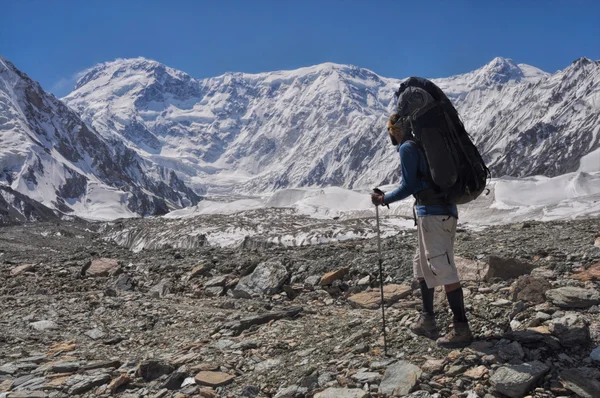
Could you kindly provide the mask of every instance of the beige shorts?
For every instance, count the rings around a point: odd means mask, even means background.
[[[413,261],[413,269],[415,277],[420,278],[424,278],[429,288],[459,282],[459,278],[454,259],[454,243],[456,231],[457,220],[453,217],[444,215],[445,216],[429,216],[417,217],[418,246]]]

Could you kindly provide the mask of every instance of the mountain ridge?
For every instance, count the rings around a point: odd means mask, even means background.
[[[383,126],[392,106],[393,92],[401,80],[383,77],[369,70],[350,65],[327,63],[290,70],[256,73],[228,72],[216,77],[197,79],[152,60],[138,58],[101,63],[104,74],[101,78],[86,78],[63,100],[102,133],[119,132],[141,155],[174,168],[185,182],[196,188],[208,187],[214,192],[235,190],[239,192],[255,193],[291,187],[339,185],[350,188],[397,181],[398,160],[391,152]],[[588,129],[575,133],[579,125],[568,129],[569,141],[581,134],[587,144],[579,146],[566,157],[564,166],[550,165],[548,144],[542,151],[544,159],[530,159],[532,151],[519,149],[525,142],[543,141],[560,133],[565,125],[549,127],[533,104],[533,98],[547,97],[548,88],[539,85],[569,68],[551,75],[532,66],[498,57],[474,71],[446,78],[433,79],[453,100],[467,127],[497,175],[525,176],[535,174],[556,175],[576,170],[576,163],[600,145],[595,134]],[[515,127],[509,116],[517,112],[519,102],[537,115],[535,121],[523,114],[517,121],[523,128]],[[516,156],[501,156],[513,140],[518,142],[511,150],[518,152]],[[597,87],[597,70],[593,69],[592,84]],[[582,119],[598,120],[597,112]],[[594,103],[598,94],[594,91],[593,98],[582,99]],[[365,158],[378,165],[370,168]],[[156,79],[157,70],[163,79]],[[598,63],[589,61],[594,69]]]
[[[151,164],[122,143],[120,139],[108,140],[98,134],[79,118],[77,114],[54,96],[47,93],[34,81],[8,61],[1,57],[0,62],[0,135],[2,145],[0,149],[0,184],[63,214],[101,215],[106,207],[118,208],[125,216],[163,214],[171,209],[197,203],[201,198],[178,179],[175,174],[165,168]]]

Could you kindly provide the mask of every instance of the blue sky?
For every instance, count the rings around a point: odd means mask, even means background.
[[[383,76],[400,78],[412,75],[443,77],[476,69],[499,55],[552,72],[565,67],[581,56],[600,60],[600,1],[444,1],[290,0],[150,1],[128,0],[76,1],[10,0],[3,3],[0,18],[0,54],[58,96],[64,96],[72,89],[77,73],[98,63],[121,58],[143,56],[184,71],[197,78],[215,76],[229,71],[258,72],[295,68],[329,61],[356,65],[370,69]]]

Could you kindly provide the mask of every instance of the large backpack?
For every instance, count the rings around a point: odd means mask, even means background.
[[[416,196],[418,202],[422,204],[465,204],[477,198],[484,190],[490,173],[479,152],[471,140],[455,108],[442,90],[429,80],[417,77],[411,77],[401,84],[395,96],[399,97],[408,87],[417,87],[423,89],[432,96],[434,100],[415,113],[406,117],[412,129],[415,140],[422,149],[430,170],[430,175],[426,177],[432,189],[420,192]]]

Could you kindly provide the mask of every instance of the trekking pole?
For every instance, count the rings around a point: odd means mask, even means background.
[[[384,349],[384,356],[388,357],[387,350],[386,323],[385,319],[384,298],[384,293],[383,286],[384,282],[383,277],[383,267],[382,265],[383,261],[381,247],[380,227],[379,218],[379,206],[376,205],[376,221],[377,231],[378,253],[379,274],[380,278],[380,293],[382,316],[383,329]],[[374,192],[383,196],[384,192],[375,187]],[[389,208],[389,204],[385,206]]]

